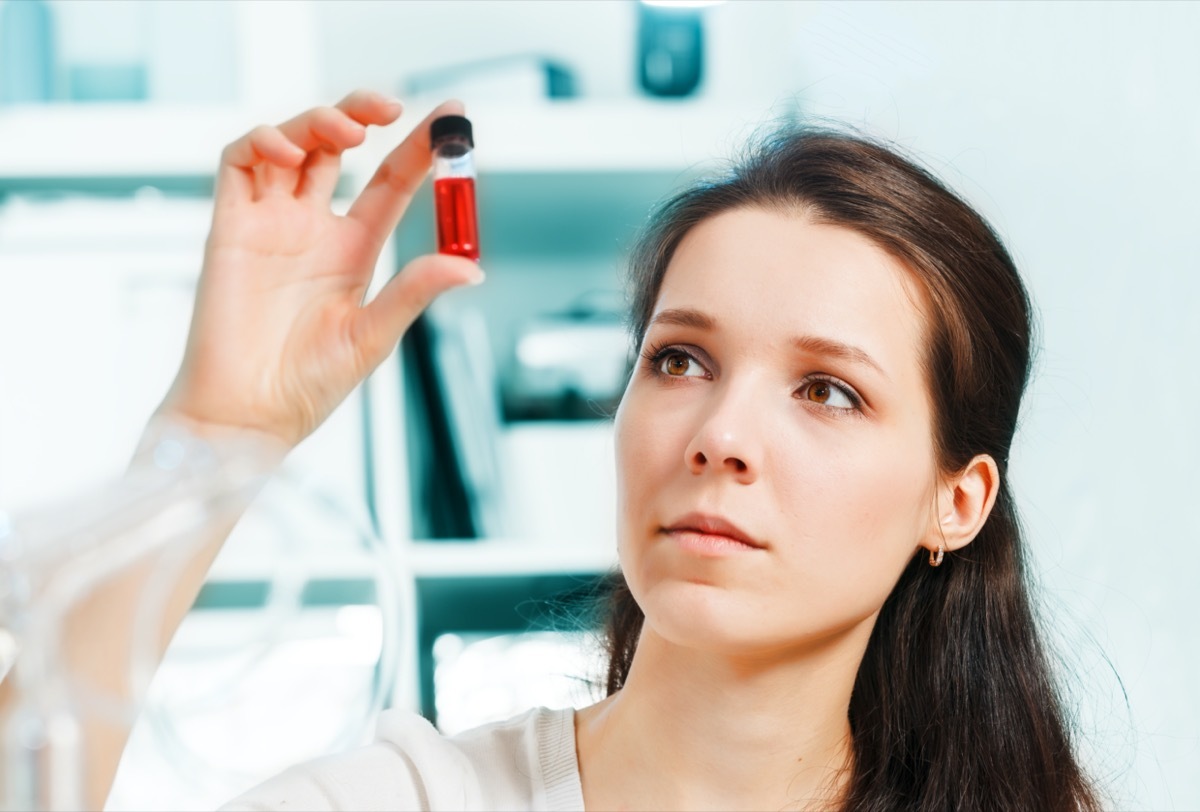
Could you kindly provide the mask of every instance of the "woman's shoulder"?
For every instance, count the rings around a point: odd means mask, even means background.
[[[401,710],[387,710],[379,716],[376,743],[291,768],[229,803],[222,810],[318,809],[322,810],[413,809],[583,809],[574,744],[573,711],[537,708],[512,718],[446,737],[419,715]]]

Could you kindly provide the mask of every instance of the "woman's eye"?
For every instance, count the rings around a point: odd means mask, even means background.
[[[692,358],[684,353],[676,351],[668,353],[659,360],[659,371],[671,377],[692,377],[704,375],[704,369]]]
[[[815,380],[804,386],[801,391],[801,395],[805,400],[836,409],[858,409],[857,400],[842,387],[829,381],[821,380]]]

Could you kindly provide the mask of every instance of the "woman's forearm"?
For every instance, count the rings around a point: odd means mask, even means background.
[[[136,695],[132,677],[134,636],[143,597],[152,578],[167,577],[158,563],[159,554],[99,588],[73,612],[64,628],[63,642],[66,665],[74,675],[98,692],[133,710],[140,706],[146,697]],[[94,715],[81,719],[84,760],[84,786],[86,809],[101,809],[109,793],[121,757],[131,732],[129,725]],[[201,545],[182,570],[166,568],[179,576],[169,588],[169,597],[162,609],[161,622],[147,666],[157,667],[172,638],[195,599],[213,562],[234,523],[230,522],[210,529],[212,537]]]

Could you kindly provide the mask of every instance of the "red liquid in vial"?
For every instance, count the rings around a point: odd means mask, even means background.
[[[466,257],[475,260],[479,260],[478,230],[476,217],[475,184],[474,178],[460,178],[452,177],[439,179],[434,182],[435,207],[437,224],[438,252]]]

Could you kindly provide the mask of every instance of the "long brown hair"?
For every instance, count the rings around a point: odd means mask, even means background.
[[[1029,298],[1011,257],[984,219],[928,172],[880,143],[838,131],[792,128],[762,139],[729,175],[684,190],[657,208],[630,261],[632,339],[640,348],[665,271],[678,244],[693,226],[721,212],[748,207],[801,212],[815,221],[845,227],[867,237],[901,261],[924,291],[928,309],[923,363],[934,406],[934,444],[937,466],[944,473],[960,472],[976,454],[990,454],[998,465],[1001,485],[991,515],[974,542],[933,570],[920,553],[911,560],[881,609],[858,672],[849,707],[854,763],[842,805],[845,810],[1099,810],[1100,798],[1074,757],[1068,723],[1031,605],[1029,579],[1017,513],[1007,481],[1008,459],[1031,363],[1032,318]],[[609,591],[606,625],[608,694],[620,690],[628,675],[645,617],[618,572]]]

